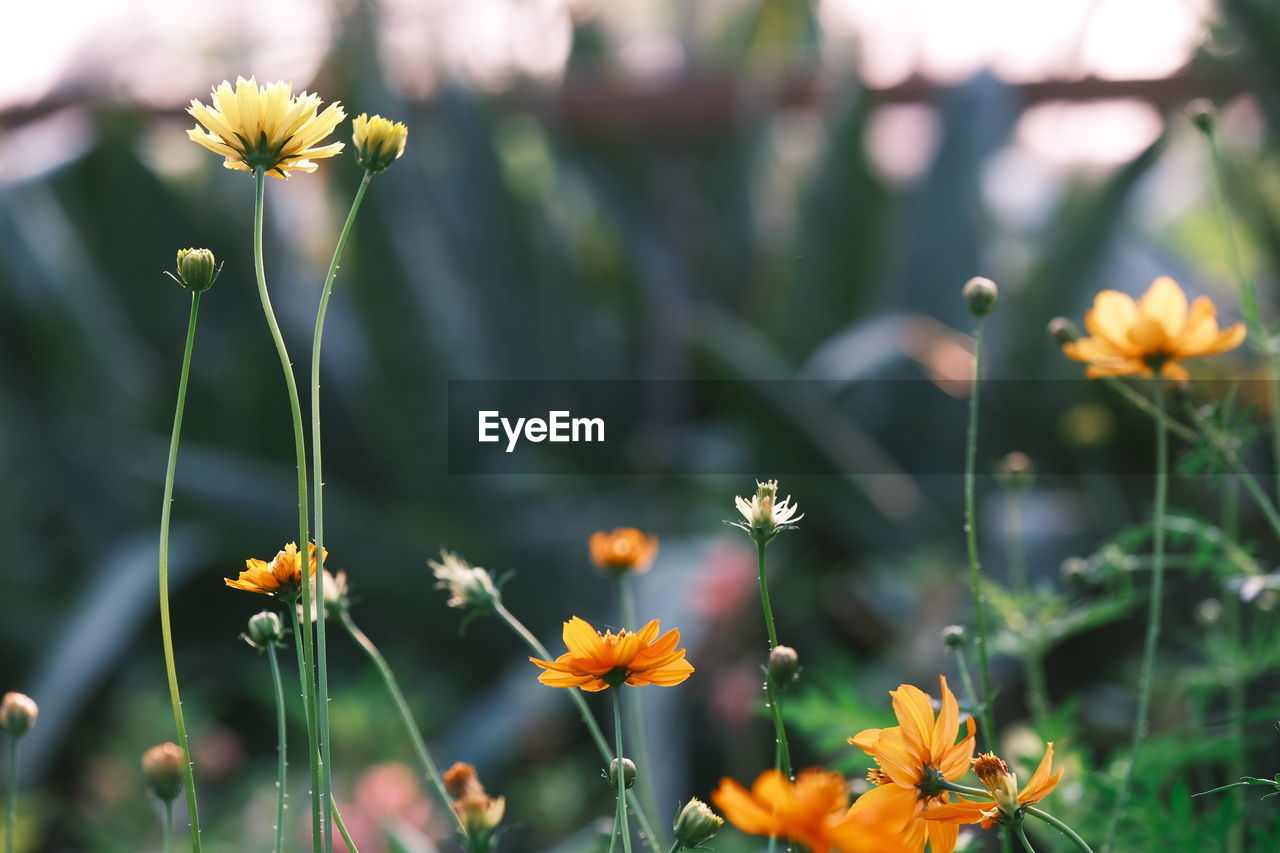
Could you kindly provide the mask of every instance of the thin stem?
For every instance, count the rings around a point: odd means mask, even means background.
[[[762,607],[769,639],[769,647],[770,651],[778,645],[777,634],[769,594],[767,580],[765,554],[767,543],[763,541],[757,540],[759,585]]]
[[[995,748],[996,740],[992,708],[992,690],[987,643],[987,618],[985,594],[983,588],[977,541],[975,510],[976,461],[979,411],[983,358],[983,319],[979,318],[974,337],[974,376],[970,394],[966,444],[966,461],[964,485],[964,527],[971,588],[975,603],[976,643],[981,691],[981,701],[977,709],[988,748]]]
[[[571,689],[566,691],[577,709],[582,720],[606,765],[612,760],[613,754],[607,740],[584,698],[578,690]],[[521,638],[538,657],[545,660],[552,658],[548,650],[525,625],[499,601],[494,606],[494,610],[507,626]],[[628,795],[633,810],[640,825],[640,831],[650,848],[651,853],[662,853],[662,849],[653,830],[652,825],[638,797],[633,790]]]
[[[333,825],[337,828],[340,835],[346,844],[350,853],[359,853],[358,848],[351,836],[347,828],[336,803],[331,798],[330,802],[331,808],[331,814]]]
[[[644,724],[644,711],[641,691],[628,691],[626,695],[629,732],[638,765],[637,792],[647,811],[657,813],[657,801],[653,783],[652,765],[647,737]],[[622,626],[632,630],[639,628],[631,580],[628,573],[622,572],[616,575],[619,600],[619,607]]]
[[[1149,728],[1149,711],[1159,639],[1164,591],[1164,568],[1165,522],[1168,482],[1168,436],[1164,421],[1164,381],[1157,375],[1153,382],[1157,412],[1156,421],[1156,475],[1153,520],[1153,564],[1147,627],[1139,685],[1137,717],[1135,721],[1129,759],[1123,773],[1109,820],[1102,848],[1104,852],[1110,850],[1129,796],[1129,791],[1141,749]]]
[[[453,816],[462,834],[466,834],[465,824],[452,806],[452,802],[438,768],[430,754],[425,739],[417,725],[407,701],[389,664],[372,641],[354,622],[349,612],[343,611],[341,617],[342,624],[350,636],[365,652],[379,673],[387,690],[400,714],[413,746],[437,795],[448,813]]]
[[[677,853],[683,848],[679,841],[675,841],[669,849],[668,853]]]
[[[957,667],[969,705],[975,715],[978,711],[979,703],[977,694],[963,644],[954,648],[957,661]]]
[[[324,609],[324,518],[320,394],[320,354],[327,310],[337,272],[358,212],[372,175],[367,170],[359,186],[335,248],[322,290],[313,336],[311,364],[311,423],[315,544],[318,563],[315,596],[321,606],[318,611],[316,634],[318,695],[317,700],[320,751],[324,762],[323,790],[325,799],[332,799],[332,765],[329,729],[326,624]],[[331,833],[326,832],[325,850],[332,849]]]
[[[626,802],[626,792],[623,748],[621,699],[620,692],[622,688],[620,685],[614,688],[615,692],[613,700],[617,770],[616,774],[617,790],[617,815],[615,831],[621,833],[624,853],[631,853],[631,843]]]
[[[190,821],[193,853],[201,851],[201,837],[193,770],[178,684],[172,634],[169,594],[169,550],[171,515],[177,456],[185,406],[201,293],[193,292],[192,298],[167,462],[160,526],[158,561],[158,584],[162,637],[167,678],[172,710],[179,741],[184,757],[183,781]]]
[[[324,759],[319,747],[314,676],[315,671],[312,635],[312,592],[310,580],[309,521],[306,449],[298,390],[290,358],[272,307],[267,287],[263,257],[263,224],[265,205],[265,173],[259,168],[255,170],[256,188],[254,223],[254,252],[255,272],[261,304],[281,365],[288,393],[294,437],[297,477],[299,520],[298,558],[301,578],[302,630],[300,639],[304,671],[302,675],[304,701],[309,707],[308,730],[313,839],[313,850],[322,853],[328,832],[322,780],[325,776]]]
[[[275,643],[267,643],[267,651],[272,678],[277,717],[278,747],[277,798],[277,809],[275,833],[275,853],[282,853],[284,846],[284,829],[287,792],[287,731],[283,683]]]
[[[1231,668],[1227,687],[1231,734],[1228,763],[1229,778],[1239,778],[1245,775],[1246,749],[1247,745],[1244,722],[1247,684],[1239,656],[1244,646],[1241,600],[1238,594],[1229,591],[1224,597],[1224,621],[1230,642]],[[1222,501],[1223,529],[1232,540],[1237,540],[1239,531],[1239,493],[1234,481],[1228,479],[1223,482]],[[1241,789],[1231,791],[1230,797],[1236,818],[1228,832],[1227,847],[1228,853],[1241,853],[1244,849],[1244,832],[1245,792]]]
[[[1028,572],[1023,506],[1023,490],[1015,487],[1005,490],[1006,520],[1011,573],[1015,589],[1025,599],[1030,600],[1031,590]],[[1027,703],[1036,724],[1041,725],[1047,720],[1049,713],[1048,693],[1042,653],[1029,643],[1021,656],[1026,680],[1026,693]]]
[[[1073,830],[1064,822],[1048,813],[1034,807],[1027,807],[1025,813],[1033,816],[1049,824],[1073,842],[1082,853],[1094,853],[1089,845]]]
[[[161,802],[162,844],[162,852],[169,853],[172,846],[173,824],[173,811],[171,802]]]
[[[6,853],[14,853],[15,844],[14,840],[16,823],[16,804],[18,793],[18,773],[19,737],[9,736],[9,765],[8,769],[5,835],[6,843],[5,849]]]
[[[1252,474],[1246,469],[1235,448],[1226,442],[1219,433],[1207,423],[1203,415],[1193,408],[1191,414],[1197,427],[1210,441],[1223,459],[1237,476],[1266,518],[1273,532],[1280,540],[1280,515],[1274,503]]]
[[[1035,853],[1035,851],[1025,834],[1025,831],[1020,821],[1016,826],[1015,833],[1022,845],[1026,853]]]
[[[1214,130],[1211,126],[1205,134],[1211,158],[1216,205],[1240,295],[1242,314],[1267,363],[1270,397],[1270,411],[1273,463],[1275,467],[1274,487],[1280,497],[1280,356],[1273,336],[1263,323],[1254,282],[1245,268],[1232,219],[1225,189],[1225,173]]]

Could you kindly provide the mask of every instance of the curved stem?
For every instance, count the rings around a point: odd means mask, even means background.
[[[158,584],[163,648],[170,699],[180,747],[184,756],[183,782],[189,815],[193,853],[201,851],[201,835],[192,763],[177,677],[175,656],[173,647],[169,592],[169,550],[171,515],[177,456],[183,420],[201,293],[193,293],[180,376],[176,406],[168,453],[160,526],[158,561]]]
[[[617,817],[615,821],[615,834],[620,832],[622,838],[624,853],[631,853],[631,842],[626,801],[626,793],[622,728],[621,695],[621,685],[614,688],[615,692],[613,701],[617,770],[616,774],[617,790]]]
[[[1082,853],[1093,853],[1092,849],[1078,834],[1062,821],[1046,812],[1034,807],[1027,807],[1025,813],[1036,817],[1052,826],[1074,843]]]
[[[347,828],[336,803],[332,799],[330,800],[332,821],[351,853],[359,853],[358,847],[352,838]]]
[[[320,394],[320,360],[322,340],[328,305],[339,266],[357,214],[371,178],[367,170],[359,185],[333,254],[322,290],[313,336],[311,363],[311,424],[314,514],[314,535],[318,564],[316,575],[315,599],[320,603],[316,625],[318,737],[324,768],[322,782],[324,799],[332,799],[332,763],[329,729],[326,625],[327,620],[324,608],[324,520]],[[331,849],[331,834],[326,831],[325,850]]]
[[[1168,437],[1164,421],[1164,382],[1158,375],[1153,381],[1156,409],[1156,474],[1153,519],[1152,585],[1150,592],[1148,619],[1139,684],[1137,716],[1135,721],[1128,762],[1123,773],[1109,820],[1102,848],[1104,852],[1111,849],[1129,794],[1138,759],[1149,728],[1149,712],[1159,640],[1164,592],[1164,567],[1165,523],[1168,483]]]
[[[966,460],[964,486],[964,527],[971,588],[975,604],[976,644],[981,691],[981,702],[977,709],[983,730],[983,736],[988,748],[994,749],[996,742],[992,705],[992,690],[987,642],[987,618],[985,594],[983,588],[977,541],[975,508],[976,456],[977,451],[978,419],[983,360],[983,319],[979,318],[974,337],[974,373],[970,396],[966,442]]]
[[[7,784],[7,793],[5,835],[5,853],[14,853],[16,818],[17,809],[16,804],[18,793],[18,771],[19,737],[9,736],[9,762]]]
[[[778,645],[777,635],[767,582],[765,553],[768,544],[762,541],[757,541],[759,586],[762,606],[769,639],[769,647],[770,651]]]
[[[311,783],[313,850],[322,853],[328,832],[327,810],[324,800],[324,760],[319,748],[315,686],[314,652],[312,642],[312,592],[310,578],[309,519],[306,451],[299,396],[291,362],[271,304],[266,282],[263,255],[263,224],[265,205],[265,175],[260,167],[255,171],[256,187],[253,242],[256,280],[263,311],[278,354],[288,393],[294,437],[297,477],[299,520],[298,556],[301,579],[302,631],[300,639],[304,670],[302,677],[304,700],[309,707],[308,724],[309,760]]]
[[[275,853],[282,853],[284,846],[284,828],[287,793],[287,731],[283,683],[275,645],[270,643],[266,646],[272,677],[277,719],[278,745],[277,800],[277,809],[275,833]]]
[[[773,678],[766,665],[765,686],[766,703],[773,721],[775,737],[775,768],[783,772],[789,780],[792,774],[789,748],[780,705],[775,694]],[[758,575],[761,601],[769,640],[769,650],[771,651],[778,646],[776,627],[772,610],[767,581],[766,555],[767,543],[757,539]]]
[[[1026,853],[1035,853],[1035,851],[1025,834],[1025,831],[1020,821],[1016,826],[1015,833],[1022,845]]]
[[[577,709],[582,720],[606,765],[612,760],[613,754],[610,747],[584,698],[579,691],[570,689],[566,691]],[[540,659],[549,659],[553,658],[546,648],[526,626],[499,601],[494,606],[495,612],[511,630],[519,636]],[[650,820],[634,791],[629,791],[628,796],[640,827],[641,833],[652,853],[662,853],[662,849],[653,830]]]
[[[652,766],[648,742],[644,724],[644,711],[641,691],[627,691],[629,733],[638,765],[638,776],[635,788],[646,810],[653,813],[657,813],[657,802],[653,784]],[[633,589],[628,573],[623,572],[616,575],[619,598],[619,607],[622,626],[634,631],[640,627],[636,612]]]
[[[447,811],[454,819],[464,837],[466,833],[465,823],[454,809],[438,768],[430,754],[423,736],[415,721],[411,710],[389,664],[372,641],[354,622],[348,612],[344,611],[341,617],[342,624],[350,636],[365,652],[381,676],[385,686],[401,716],[413,746],[437,795]]]

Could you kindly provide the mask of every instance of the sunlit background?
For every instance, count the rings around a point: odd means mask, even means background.
[[[587,563],[586,537],[596,529],[635,524],[661,536],[659,563],[639,584],[641,610],[681,626],[699,674],[683,688],[647,694],[655,786],[664,804],[707,793],[723,773],[747,779],[771,761],[766,721],[757,713],[759,631],[750,543],[722,524],[750,477],[683,477],[695,459],[745,471],[761,448],[792,448],[799,469],[835,474],[783,479],[807,518],[775,546],[782,637],[802,650],[806,673],[793,704],[800,759],[861,774],[844,737],[884,719],[886,688],[954,671],[938,632],[968,618],[956,477],[863,476],[848,448],[879,448],[888,468],[956,470],[956,435],[904,450],[871,414],[832,398],[803,413],[764,400],[695,418],[687,458],[644,458],[645,476],[447,476],[440,451],[446,378],[949,380],[968,372],[971,324],[957,291],[975,273],[1000,282],[1003,303],[990,325],[993,378],[1035,380],[1079,377],[1043,334],[1053,315],[1079,316],[1099,288],[1139,291],[1165,273],[1238,315],[1230,256],[1212,196],[1207,148],[1184,112],[1197,97],[1213,100],[1243,255],[1273,320],[1280,225],[1276,145],[1280,12],[1263,0],[625,0],[452,0],[51,3],[9,3],[0,35],[0,688],[31,692],[43,714],[25,749],[23,851],[137,851],[160,843],[136,765],[143,748],[172,737],[154,604],[154,555],[164,454],[186,313],[183,293],[160,275],[179,247],[208,244],[227,265],[203,310],[175,508],[177,646],[212,851],[270,846],[274,734],[266,663],[236,637],[262,602],[221,586],[248,556],[270,557],[292,534],[292,451],[277,366],[252,289],[252,182],[186,139],[186,105],[225,78],[278,79],[409,123],[409,152],[372,186],[331,311],[325,366],[328,547],[359,589],[356,617],[387,651],[443,764],[468,759],[508,802],[510,851],[590,849],[611,806],[591,747],[562,698],[536,684],[519,642],[485,619],[465,627],[433,588],[424,561],[446,546],[511,578],[507,593],[544,639],[570,614],[613,623],[613,590]],[[986,471],[1006,452],[1025,449],[1048,472],[1026,496],[1027,547],[1035,583],[1068,601],[1119,600],[1113,612],[1054,636],[1046,648],[1060,749],[1073,773],[1060,810],[1089,825],[1088,774],[1105,781],[1127,732],[1142,619],[1108,583],[1072,587],[1058,567],[1076,555],[1104,568],[1139,545],[1106,539],[1145,514],[1149,483],[1107,475],[1107,461],[1148,453],[1148,423],[1101,393],[1063,381],[1079,403],[1058,420],[993,386],[1001,421],[983,438]],[[1223,594],[1206,576],[1179,592],[1170,655],[1198,675],[1161,682],[1156,727],[1171,745],[1141,781],[1129,849],[1265,850],[1274,815],[1230,800],[1200,801],[1173,815],[1160,804],[1223,782],[1232,771],[1219,667],[1192,621]],[[333,642],[336,787],[365,852],[434,850],[448,824],[420,784],[396,716],[358,652]],[[269,189],[268,271],[295,362],[308,344],[320,280],[359,174],[347,157]],[[1264,594],[1245,613],[1258,645],[1249,690],[1249,772],[1268,777],[1277,761],[1275,651]],[[983,479],[984,555],[996,579],[1007,577],[1007,494]],[[1015,756],[1029,737],[1018,662],[1003,646],[1000,712]],[[1175,504],[1215,520],[1219,501],[1200,480],[1176,483]],[[655,419],[688,415],[686,400],[652,400]],[[1243,355],[1205,370],[1242,376],[1253,368]],[[304,773],[296,774],[292,815],[303,832]],[[717,850],[754,850],[727,832]],[[1245,506],[1244,539],[1261,534]]]

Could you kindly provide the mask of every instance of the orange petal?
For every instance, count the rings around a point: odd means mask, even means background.
[[[1180,335],[1183,331],[1187,321],[1188,305],[1185,294],[1172,278],[1165,276],[1155,280],[1139,302],[1139,310],[1143,316],[1155,320],[1162,326],[1167,338],[1172,339]]]

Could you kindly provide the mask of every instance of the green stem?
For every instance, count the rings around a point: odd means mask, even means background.
[[[282,853],[284,846],[284,829],[287,792],[287,732],[284,690],[275,643],[267,643],[267,651],[272,677],[277,719],[278,745],[277,800],[277,809],[275,833],[275,853]]]
[[[767,581],[765,553],[767,546],[766,542],[757,539],[759,585],[762,607],[769,639],[769,647],[770,651],[778,645],[776,629],[770,599]]]
[[[765,687],[766,703],[773,721],[775,733],[775,768],[783,772],[787,778],[791,778],[791,763],[788,740],[783,723],[781,707],[776,695],[772,677],[766,666]],[[772,651],[778,644],[776,628],[772,610],[767,581],[766,554],[767,542],[757,539],[758,572],[760,595],[769,641],[769,650]]]
[[[452,807],[452,803],[439,770],[429,752],[425,739],[417,725],[407,701],[389,664],[369,637],[356,625],[348,612],[344,610],[341,616],[342,624],[350,636],[365,652],[377,670],[402,719],[413,746],[437,795],[447,811],[454,818],[464,838],[466,834],[466,824]]]
[[[975,508],[976,458],[977,451],[978,419],[983,359],[983,319],[979,318],[974,337],[974,375],[969,403],[966,443],[966,461],[964,485],[964,527],[971,588],[975,604],[976,644],[981,688],[981,701],[977,709],[982,726],[984,739],[989,749],[994,749],[997,743],[992,710],[992,690],[987,642],[987,618],[985,594],[983,588],[977,541]]]
[[[1205,134],[1211,156],[1216,205],[1240,295],[1242,314],[1267,363],[1270,398],[1270,411],[1273,463],[1275,467],[1275,493],[1280,497],[1280,353],[1270,332],[1263,323],[1254,282],[1245,268],[1226,196],[1225,172],[1214,129],[1210,127]]]
[[[330,799],[332,821],[351,853],[360,853],[347,828],[336,803]]]
[[[320,360],[322,340],[327,310],[337,272],[362,201],[371,179],[371,172],[367,171],[359,185],[333,254],[322,290],[314,329],[311,363],[311,423],[315,544],[318,562],[315,597],[319,603],[316,633],[318,695],[316,703],[318,711],[319,745],[324,764],[323,797],[332,800],[332,763],[329,730],[326,619],[324,608],[324,520],[320,393]],[[326,831],[325,844],[326,851],[332,848],[331,832]]]
[[[14,853],[15,846],[16,804],[18,793],[18,772],[19,738],[15,736],[9,736],[9,757],[5,834],[6,844],[5,849],[6,853]]]
[[[1245,775],[1246,750],[1247,745],[1244,721],[1247,685],[1239,655],[1245,646],[1243,632],[1241,600],[1238,594],[1230,591],[1224,597],[1224,620],[1229,639],[1231,672],[1228,687],[1228,697],[1231,736],[1228,763],[1229,778],[1239,778]],[[1233,541],[1239,538],[1239,494],[1234,482],[1228,479],[1224,482],[1222,497],[1223,529]],[[1244,853],[1244,832],[1245,794],[1242,789],[1232,791],[1230,796],[1236,819],[1228,832],[1227,853]]]
[[[315,672],[312,630],[312,592],[310,579],[309,522],[306,449],[298,390],[289,355],[273,310],[267,287],[263,257],[263,223],[265,207],[265,173],[259,167],[255,170],[256,188],[254,222],[254,252],[255,272],[261,304],[281,365],[288,393],[294,437],[297,477],[299,519],[298,559],[301,578],[301,597],[303,630],[300,637],[304,670],[302,674],[304,701],[309,706],[308,731],[312,814],[313,848],[317,853],[323,853],[325,840],[329,831],[324,796],[324,758],[319,749],[315,687]]]
[[[158,561],[158,583],[162,637],[167,678],[172,709],[180,746],[184,756],[183,781],[190,821],[193,853],[199,853],[202,848],[195,785],[188,738],[178,684],[173,644],[169,595],[169,550],[171,514],[178,448],[182,426],[201,294],[194,291],[192,299],[167,463],[161,516]]]
[[[679,841],[675,841],[669,849],[668,853],[677,853],[683,848]]]
[[[571,689],[566,691],[577,709],[582,720],[606,765],[613,759],[612,750],[601,729],[580,691]],[[540,659],[548,660],[553,658],[544,645],[500,601],[494,605],[494,611],[512,631],[516,633]],[[633,790],[628,795],[632,808],[640,825],[641,834],[650,848],[651,853],[662,853],[662,849],[642,804]]]
[[[620,694],[622,687],[620,685],[614,688],[615,692],[613,700],[617,770],[616,774],[617,790],[617,813],[615,833],[620,832],[622,837],[624,853],[631,853],[631,841],[628,820],[628,812],[626,802],[626,795],[622,727],[622,715],[621,708],[622,702]]]
[[[171,802],[161,802],[162,844],[162,852],[169,853],[172,846],[173,824],[173,811]]]
[[[1164,421],[1164,381],[1157,375],[1153,382],[1157,412],[1156,421],[1156,476],[1153,518],[1153,564],[1147,627],[1139,685],[1138,706],[1128,762],[1123,773],[1109,820],[1102,848],[1104,852],[1111,849],[1129,795],[1129,791],[1141,749],[1149,728],[1149,711],[1159,639],[1164,591],[1164,565],[1165,523],[1168,483],[1168,436]]]
[[[649,747],[644,724],[644,711],[641,694],[639,690],[626,692],[629,732],[637,762],[638,774],[636,790],[647,811],[656,814],[658,810],[653,778]],[[635,631],[640,627],[635,608],[634,595],[628,573],[623,572],[616,575],[619,598],[619,606],[622,626]]]
[[[1026,853],[1034,853],[1036,852],[1027,838],[1021,822],[1016,825],[1015,833],[1022,845]]]
[[[1049,824],[1073,842],[1082,853],[1094,853],[1089,845],[1073,830],[1061,820],[1035,807],[1027,807],[1025,813],[1033,816]]]
[[[1280,540],[1280,515],[1274,503],[1252,474],[1246,469],[1235,448],[1228,444],[1214,428],[1206,423],[1205,417],[1193,408],[1190,412],[1199,431],[1208,438],[1223,459],[1237,476],[1266,518],[1273,532]]]
[[[1043,725],[1048,719],[1050,712],[1047,684],[1043,656],[1037,647],[1023,652],[1023,663],[1027,684],[1027,700],[1033,719],[1037,725]]]

